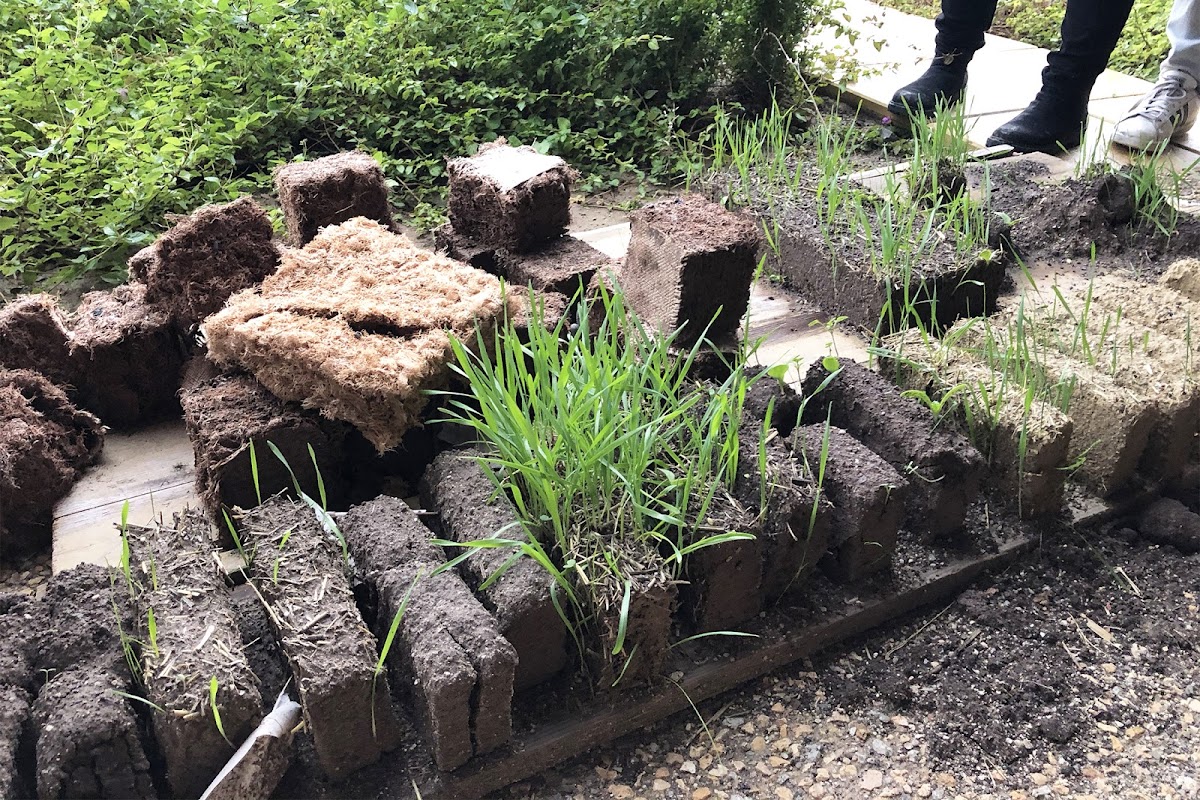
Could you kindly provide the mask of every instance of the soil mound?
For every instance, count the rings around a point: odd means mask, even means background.
[[[312,240],[321,228],[339,224],[359,216],[374,220],[389,228],[393,224],[387,198],[388,190],[382,170],[374,158],[365,153],[353,151],[320,158],[313,161],[292,163],[281,166],[275,171],[275,184],[290,239],[296,246],[303,246]]]
[[[1200,303],[1200,259],[1194,258],[1184,258],[1171,264],[1159,281],[1165,286],[1173,289],[1195,301]]]
[[[0,537],[4,550],[26,550],[44,545],[49,532],[46,517],[55,503],[72,485],[83,469],[95,462],[103,445],[103,429],[98,418],[73,406],[63,391],[38,374],[30,371],[0,371]]]
[[[303,250],[286,252],[280,270],[264,282],[260,290],[240,293],[205,325],[211,356],[219,365],[245,367],[278,397],[320,409],[325,415],[352,423],[382,452],[398,444],[406,430],[418,424],[428,398],[423,391],[444,386],[448,378],[452,335],[473,344],[477,324],[489,328],[500,320],[507,309],[499,279],[413,245],[408,239],[366,219],[356,219],[324,231]]]
[[[163,308],[184,328],[194,325],[221,308],[230,295],[260,282],[278,267],[279,252],[272,240],[273,230],[266,213],[248,196],[227,204],[205,206],[188,216],[179,218],[175,225],[130,262],[131,276],[146,285],[146,300]]]

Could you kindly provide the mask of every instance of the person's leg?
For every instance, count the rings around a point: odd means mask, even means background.
[[[1200,3],[1195,0],[1174,0],[1166,29],[1171,51],[1160,67],[1160,76],[1164,77],[1172,73],[1181,72],[1191,78],[1193,82],[1200,82]]]
[[[898,116],[906,116],[910,113],[933,113],[936,107],[956,104],[961,101],[965,89],[968,65],[975,52],[984,45],[984,33],[991,23],[996,9],[996,0],[942,0],[940,13],[936,19],[935,53],[933,61],[927,71],[915,81],[898,90],[889,104],[889,110]]]
[[[1105,68],[1132,8],[1133,0],[1068,0],[1061,31],[1062,41],[1060,48],[1048,55],[1046,68],[1042,71],[1042,87],[1032,103],[1020,114],[996,130],[988,140],[989,145],[1008,144],[1020,151],[1060,152],[1079,145],[1086,120],[1088,98],[1096,78]]]
[[[1191,129],[1200,111],[1200,95],[1196,92],[1200,77],[1200,3],[1195,0],[1175,0],[1167,26],[1167,34],[1171,47],[1169,54],[1162,64],[1158,81],[1149,94],[1142,98],[1115,127],[1113,142],[1135,149],[1151,149]]]

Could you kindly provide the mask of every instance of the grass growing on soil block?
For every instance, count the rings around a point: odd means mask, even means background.
[[[692,553],[754,535],[747,530],[732,530],[712,520],[748,516],[734,492],[740,470],[758,473],[758,509],[768,505],[764,465],[742,463],[740,441],[744,435],[766,436],[767,423],[747,434],[742,419],[746,393],[758,377],[747,374],[742,353],[721,385],[696,383],[688,374],[702,345],[675,352],[676,334],[658,337],[626,309],[622,295],[601,289],[594,301],[605,313],[584,307],[577,330],[568,334],[565,322],[550,330],[539,324],[529,326],[528,344],[502,333],[489,348],[480,333],[477,352],[455,340],[456,370],[469,383],[469,393],[451,395],[446,417],[473,429],[489,450],[481,457],[499,490],[510,495],[527,538],[499,530],[494,541],[467,543],[467,547],[511,547],[538,561],[553,577],[556,603],[576,638],[594,680],[604,685],[656,676],[662,664],[678,580]],[[755,508],[746,528],[757,525]]]

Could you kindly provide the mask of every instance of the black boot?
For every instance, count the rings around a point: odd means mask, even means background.
[[[1057,155],[1079,146],[1087,119],[1087,106],[1090,88],[1065,90],[1043,86],[1035,99],[1019,114],[995,130],[987,140],[987,146],[1009,145],[1019,152],[1041,152]]]
[[[927,71],[914,81],[898,90],[888,105],[888,110],[896,117],[906,119],[913,115],[921,114],[931,118],[937,109],[950,107],[959,104],[964,96],[967,79],[966,58],[950,55],[936,57]]]

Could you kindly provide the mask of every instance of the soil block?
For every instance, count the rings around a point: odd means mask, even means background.
[[[85,294],[72,319],[72,356],[79,360],[82,373],[79,390],[81,405],[98,415],[105,424],[114,428],[127,427],[156,420],[178,411],[177,393],[184,359],[184,348],[168,313],[147,302],[145,285],[125,284],[112,290]]]
[[[844,582],[854,582],[887,566],[895,549],[910,485],[896,469],[844,430],[823,425],[803,425],[794,432],[794,447],[812,464],[819,463],[827,429],[829,438],[823,488],[833,505],[831,514],[832,548],[821,564],[831,577]]]
[[[425,390],[444,387],[450,378],[451,335],[473,344],[478,324],[488,333],[508,309],[497,278],[421,248],[375,222],[360,218],[326,229],[302,250],[288,250],[278,271],[264,281],[260,289],[241,292],[204,324],[212,359],[222,366],[246,368],[277,397],[320,409],[325,416],[353,423],[381,453],[399,444],[407,430],[419,424],[429,397]]]
[[[763,600],[760,589],[763,570],[763,545],[757,515],[731,497],[718,495],[710,509],[705,522],[713,531],[751,533],[755,538],[729,541],[703,548],[688,555],[684,563],[685,584],[680,587],[680,602],[694,628],[700,632],[731,630],[760,613]]]
[[[189,367],[180,396],[185,424],[195,455],[197,491],[214,520],[222,521],[221,508],[250,508],[258,503],[258,498],[294,491],[293,473],[303,492],[320,501],[322,483],[330,507],[339,507],[345,494],[343,475],[345,463],[344,444],[347,425],[323,418],[295,403],[283,402],[251,376],[243,373],[198,376],[207,366],[201,356]],[[286,467],[267,444],[273,444],[287,461]],[[251,458],[252,446],[257,470],[257,492]],[[222,527],[222,537],[230,535]]]
[[[1172,263],[1160,278],[1159,282],[1163,286],[1178,292],[1196,302],[1200,302],[1200,259],[1194,258],[1185,258]]]
[[[427,687],[433,676],[419,671],[411,650],[419,643],[439,640],[438,651],[453,652],[456,643],[472,670],[468,723],[475,754],[490,752],[511,737],[511,711],[517,653],[502,636],[493,618],[476,600],[456,572],[446,572],[433,578],[432,573],[446,560],[442,551],[431,542],[432,534],[402,499],[384,496],[351,509],[341,525],[355,563],[364,580],[375,588],[378,598],[377,631],[385,636],[406,595],[408,602],[398,630],[402,641],[410,646],[399,651],[398,679],[417,688],[417,696],[427,700],[440,690],[436,685]],[[435,710],[428,704],[422,709],[428,734],[450,731],[442,723],[434,724]],[[448,734],[450,743],[462,734]],[[456,746],[446,752],[460,752]],[[435,741],[435,750],[444,749]],[[392,572],[404,568],[401,575]]]
[[[685,345],[704,335],[715,340],[735,333],[748,307],[750,289],[763,239],[755,222],[696,195],[653,202],[631,214],[631,240],[620,280],[629,306],[647,323],[658,326],[663,332],[671,332],[686,325],[679,341]]]
[[[562,294],[569,298],[574,298],[586,289],[592,278],[598,270],[611,269],[614,260],[580,239],[568,235],[557,238],[535,252],[523,253],[502,249],[495,252],[496,271],[511,284],[529,286],[538,291]]]
[[[29,758],[32,741],[30,735],[31,697],[23,688],[0,683],[0,798],[16,798],[32,796],[32,784],[33,772]]]
[[[309,243],[322,228],[339,224],[357,217],[363,217],[390,228],[392,224],[386,181],[382,169],[372,156],[358,151],[340,153],[310,161],[289,163],[276,169],[274,178],[275,186],[291,242],[298,247]]]
[[[774,219],[776,251],[767,254],[766,269],[784,278],[784,282],[821,308],[829,317],[842,316],[861,328],[889,333],[901,328],[907,297],[925,329],[949,327],[956,319],[991,314],[1007,278],[1003,258],[963,262],[949,243],[915,268],[906,280],[901,274],[890,278],[877,274],[861,241],[856,238],[839,242],[835,251],[830,248],[814,207],[790,207]]]
[[[379,759],[381,754],[397,746],[399,730],[391,705],[386,673],[376,674],[377,642],[363,623],[345,572],[343,554],[308,506],[278,496],[242,516],[250,541],[259,548],[252,570],[258,588],[268,608],[280,646],[288,660],[320,765],[335,780]]]
[[[43,603],[15,594],[0,594],[0,686],[11,686],[35,693],[37,684],[35,669],[40,632],[45,625],[45,608]]]
[[[480,549],[460,565],[460,571],[495,617],[501,632],[515,649],[518,656],[516,688],[520,690],[542,683],[560,671],[567,663],[567,630],[550,597],[550,576],[531,558],[522,558],[513,563],[497,580],[485,589],[479,589],[513,554],[506,549]],[[446,451],[433,460],[421,484],[421,496],[426,507],[437,510],[444,538],[464,542],[497,536],[519,541],[526,535],[507,496],[495,494],[494,486],[476,459],[475,451]]]
[[[70,342],[64,313],[59,307],[55,296],[43,293],[20,298],[0,308],[0,368],[12,370],[29,370],[40,373],[56,384],[66,387],[74,387],[80,378],[76,363],[70,356]]]
[[[225,582],[215,557],[218,544],[208,521],[199,511],[189,511],[175,518],[174,528],[127,528],[130,554],[140,588],[137,597],[142,642],[153,642],[141,649],[146,698],[165,711],[149,715],[174,796],[199,797],[241,743],[258,724],[263,704],[257,680],[243,652],[241,636]],[[155,635],[152,641],[147,626],[151,612],[155,621]],[[217,685],[215,704],[219,717],[212,710],[211,684]]]
[[[27,370],[11,371],[0,370],[0,550],[21,552],[39,549],[49,543],[49,515],[54,505],[71,487],[85,468],[96,462],[103,445],[104,433],[99,420],[91,414],[77,409],[62,390],[39,374]]]
[[[1170,545],[1186,555],[1200,552],[1200,514],[1195,513],[1177,499],[1163,498],[1156,501],[1143,511],[1137,522],[1138,531],[1146,539],[1157,544]]]
[[[964,384],[967,388],[963,402],[988,407],[992,412],[991,430],[981,430],[976,446],[988,456],[990,475],[1002,497],[1016,502],[1020,514],[1027,519],[1061,510],[1074,423],[1046,398],[1034,399],[1026,409],[1024,392],[1012,383],[1012,379],[989,369],[967,350],[927,347],[920,336],[897,334],[887,342],[897,355],[886,360],[884,371],[903,387],[926,392],[930,398],[940,399],[957,386]],[[959,422],[965,430],[968,424],[959,413]]]
[[[123,647],[124,635],[134,636],[138,626],[124,575],[114,577],[109,569],[89,564],[82,564],[53,576],[48,583],[41,609],[43,620],[37,627],[37,640],[34,644],[35,666],[38,673],[49,674],[63,672],[76,668],[83,670],[108,671],[117,675],[127,675],[130,667]]]
[[[771,428],[784,438],[790,435],[798,421],[802,400],[798,392],[785,382],[763,372],[753,377],[753,382],[748,388],[743,405],[743,418],[758,423],[765,422],[768,408],[771,407]]]
[[[774,600],[788,593],[805,590],[807,577],[814,571],[830,545],[830,508],[828,500],[820,496],[811,472],[801,458],[794,458],[788,446],[778,438],[772,438],[766,444],[768,476],[768,493],[761,534],[763,561],[762,592],[766,601]],[[756,434],[743,434],[742,455],[743,463],[758,466],[758,439]],[[757,503],[759,490],[757,477],[752,469],[745,471],[755,479],[739,481],[739,494],[746,503]],[[819,505],[814,515],[814,503]]]
[[[844,429],[884,459],[912,484],[909,523],[914,530],[934,539],[962,528],[967,507],[977,495],[987,466],[984,459],[966,438],[939,422],[927,409],[914,400],[902,397],[899,389],[885,378],[854,362],[844,360],[835,378],[817,395],[817,390],[829,375],[821,362],[814,363],[806,373],[803,383],[804,393],[811,397],[806,408],[805,423],[828,422],[832,425]]]
[[[477,155],[467,158],[453,158],[448,163],[449,187],[448,203],[450,222],[457,233],[484,246],[523,252],[564,235],[570,223],[570,199],[575,173],[561,158],[537,153],[532,147],[510,147],[503,138],[480,147]]]
[[[433,230],[436,249],[451,258],[483,271],[499,275],[496,259],[496,249],[477,242],[457,231],[448,221]]]
[[[168,312],[182,329],[186,329],[219,310],[233,293],[257,284],[276,269],[279,263],[279,252],[272,240],[274,230],[266,213],[249,197],[242,197],[230,203],[203,207],[188,216],[177,218],[172,228],[130,262],[131,275],[146,286],[146,300]]]
[[[411,687],[425,733],[439,769],[450,770],[462,765],[474,755],[482,755],[508,742],[512,733],[512,701],[517,654],[497,629],[494,621],[456,574],[447,572],[432,576],[434,565],[413,563],[393,568],[381,576],[377,584],[379,596],[379,628],[390,625],[406,595],[408,600],[399,628],[396,647],[389,656],[396,682]]]
[[[44,800],[64,798],[112,798],[116,800],[157,797],[151,778],[150,766],[138,735],[138,720],[130,702],[122,693],[131,693],[133,688],[125,674],[94,666],[71,669],[52,677],[41,690],[34,706],[34,719],[38,734],[36,748],[38,797]]]
[[[629,575],[633,583],[628,611],[623,648],[617,655],[612,655],[620,632],[620,608],[623,601],[621,592],[614,591],[608,597],[613,602],[596,610],[598,633],[597,651],[589,653],[593,666],[593,676],[596,687],[615,687],[619,691],[661,679],[668,652],[672,618],[678,599],[677,587],[658,560],[655,552],[634,553],[625,554],[626,568],[642,564],[641,574]],[[575,590],[581,594],[589,590],[579,585]]]

